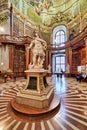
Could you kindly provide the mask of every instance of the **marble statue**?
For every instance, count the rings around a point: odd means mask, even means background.
[[[45,53],[47,46],[47,45],[46,41],[45,41],[38,36],[38,34],[36,34],[36,38],[35,36],[34,40],[32,40],[28,48],[29,49],[33,50],[32,51],[33,57],[33,61],[32,62],[34,63],[32,63],[30,68],[33,69],[31,68],[36,69],[34,68],[39,69],[43,68],[43,64],[45,59]]]
[[[23,110],[27,111],[26,115],[27,113],[29,116],[30,110],[28,112],[28,109],[26,110],[27,107],[32,108],[33,106],[33,116],[36,109],[36,108],[48,110],[46,109],[49,108],[51,102],[54,96],[54,92],[52,84],[49,85],[47,81],[47,78],[46,77],[48,73],[48,70],[47,70],[43,68],[43,64],[45,59],[45,55],[47,47],[47,43],[36,34],[36,36],[31,42],[27,48],[27,49],[31,49],[32,55],[32,61],[28,66],[28,70],[25,70],[26,75],[27,79],[27,82],[23,89],[20,89],[20,90],[17,95],[15,101],[16,99],[16,102],[22,106],[23,106],[23,108],[19,110],[18,108],[18,112],[19,111],[23,113],[25,113],[21,110]],[[50,68],[51,66],[49,65],[49,72],[51,68]],[[17,108],[13,106],[13,108],[17,110]],[[21,105],[22,104],[24,105]]]

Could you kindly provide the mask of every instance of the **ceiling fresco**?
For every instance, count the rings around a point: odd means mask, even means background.
[[[12,3],[19,9],[30,19],[39,24],[39,25],[42,24],[46,26],[51,26],[55,24],[55,23],[60,24],[60,23],[65,24],[66,24],[72,20],[74,18],[83,10],[86,8],[87,8],[87,0],[59,0],[11,0]]]
[[[35,21],[39,23],[40,22],[47,26],[52,26],[52,24],[57,23],[63,22],[64,24],[65,20],[67,22],[69,21],[78,14],[80,10],[79,7],[80,9],[79,5],[79,1],[74,0],[71,4],[71,0],[48,0],[50,1],[46,0],[39,0],[35,2],[34,0],[34,2],[32,1],[29,3],[32,5],[29,9],[28,7],[28,16],[30,17]],[[34,12],[31,12],[32,8],[33,6]],[[66,17],[67,15],[67,19]]]
[[[11,3],[25,15],[30,20],[38,24],[39,25],[43,25],[49,27],[55,26],[57,23],[57,25],[60,24],[65,24],[65,25],[71,21],[81,12],[87,8],[87,0],[9,0],[10,2]],[[5,1],[5,2],[7,1],[8,3],[8,0],[4,0],[0,0],[0,5]]]

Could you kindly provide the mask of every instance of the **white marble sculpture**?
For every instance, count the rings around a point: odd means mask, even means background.
[[[43,64],[45,59],[45,53],[47,46],[46,40],[45,42],[43,39],[39,38],[38,34],[36,34],[36,38],[35,36],[34,40],[32,40],[29,47],[27,48],[29,49],[33,50],[32,51],[33,56],[32,63],[30,68],[33,69],[42,69],[43,68]]]

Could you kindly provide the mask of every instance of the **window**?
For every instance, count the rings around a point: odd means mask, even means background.
[[[55,59],[55,67],[56,71],[55,69],[56,72],[61,72],[61,68],[64,72],[65,70],[65,55],[58,55],[60,56],[56,56]]]
[[[64,25],[60,25],[60,26],[55,27],[53,31],[53,47],[57,47],[55,48],[60,47],[61,47],[65,45],[65,43],[67,40],[67,30],[65,26]],[[61,69],[64,71],[65,71],[66,65],[66,60],[65,49],[63,50],[59,50],[57,51],[56,49],[55,54],[54,53],[52,59],[53,57],[53,71],[54,73],[59,71],[60,73]]]
[[[62,30],[60,30],[56,32],[55,37],[55,46],[57,47],[66,45],[65,44],[65,32]]]

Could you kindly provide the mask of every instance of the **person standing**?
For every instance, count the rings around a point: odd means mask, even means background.
[[[63,73],[64,73],[62,69],[61,68],[60,78],[62,78]]]

